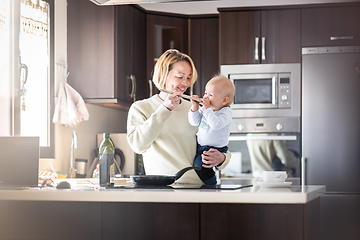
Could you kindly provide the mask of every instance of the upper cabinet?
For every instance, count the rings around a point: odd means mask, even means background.
[[[310,8],[304,8],[302,11],[302,47],[321,46],[331,46],[360,45],[360,4],[351,4],[344,6],[339,6],[323,7],[319,6]]]
[[[164,52],[169,49],[176,49],[184,53],[188,54],[188,17],[184,16],[165,15],[158,13],[148,13],[146,16],[146,70],[144,67],[143,71],[146,71],[146,75],[148,82],[148,88],[150,88],[149,95],[155,94],[159,92],[158,91],[151,81],[154,66],[157,60],[161,55]]]
[[[70,73],[68,79],[68,83],[80,93],[86,102],[95,103],[123,108],[127,108],[134,100],[144,98],[145,96],[144,89],[141,85],[145,83],[145,74],[143,74],[143,69],[146,64],[144,56],[146,45],[145,35],[146,33],[145,22],[146,22],[145,13],[131,5],[113,6],[106,6],[100,7],[87,0],[68,0],[68,23],[67,27],[68,31],[68,68]]]
[[[147,88],[146,74],[144,70],[146,65],[146,60],[145,56],[146,52],[146,14],[132,5],[124,5],[120,6],[116,6],[116,58],[115,69],[116,77],[115,82],[117,94],[117,99],[130,103],[134,102],[134,101],[146,98],[148,93]]]
[[[151,80],[154,66],[161,54],[169,48],[173,48],[187,54],[192,58],[199,73],[198,80],[192,89],[188,89],[186,93],[202,96],[207,82],[212,76],[219,72],[219,65],[244,64],[301,63],[301,47],[345,45],[360,45],[360,3],[336,4],[321,4],[286,6],[273,6],[219,9],[219,15],[197,15],[192,16],[146,11],[136,5],[116,5],[100,7],[88,0],[68,0],[68,19],[67,23],[68,37],[68,83],[80,93],[86,102],[94,103],[126,109],[135,101],[146,98],[158,92]]]
[[[201,97],[204,95],[205,87],[206,83],[215,75],[219,72],[219,30],[218,26],[219,22],[219,16],[207,16],[205,17],[201,17],[191,18],[189,22],[190,28],[190,35],[189,54],[193,61],[198,72],[198,79],[193,86],[193,93]]]
[[[300,28],[301,20],[301,9],[283,9],[261,10],[237,10],[239,11],[219,9],[220,13],[220,65],[233,64],[248,64],[271,63],[297,63],[301,62]]]

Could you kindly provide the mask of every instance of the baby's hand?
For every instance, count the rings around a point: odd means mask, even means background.
[[[206,109],[211,107],[210,100],[207,96],[204,96],[202,100],[202,104],[205,111]]]
[[[194,112],[198,111],[199,107],[199,102],[196,101],[191,99],[192,107],[191,106],[191,111]],[[192,95],[192,97],[199,98],[197,95]]]

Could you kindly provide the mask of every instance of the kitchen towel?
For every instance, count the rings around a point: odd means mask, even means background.
[[[57,82],[59,82],[59,85],[57,93],[57,100],[54,112],[53,123],[56,124],[61,124],[67,127],[74,128],[78,126],[80,122],[89,120],[89,113],[86,107],[84,100],[78,92],[67,83],[67,78],[69,74],[66,61],[65,62],[61,57],[56,64],[57,69]]]
[[[53,124],[61,124],[67,127],[75,128],[81,121],[85,121],[89,119],[89,114],[84,101],[80,94],[68,84],[64,81],[60,81],[58,95],[58,99],[55,107],[53,119]]]

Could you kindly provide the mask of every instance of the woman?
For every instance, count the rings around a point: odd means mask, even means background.
[[[127,128],[127,135],[128,141],[133,151],[143,155],[145,171],[147,175],[173,175],[181,169],[187,167],[192,166],[197,147],[196,136],[198,128],[190,125],[188,121],[188,112],[191,107],[191,103],[180,98],[180,95],[184,93],[188,87],[195,83],[197,77],[197,73],[194,65],[190,57],[171,48],[161,55],[154,68],[153,81],[158,89],[166,89],[174,92],[170,94],[162,92],[147,99],[135,102],[130,108],[128,115]],[[202,158],[204,163],[203,167],[210,168],[215,166],[219,169],[223,168],[227,165],[230,158],[230,153],[223,154],[214,149],[211,149],[203,153]],[[199,184],[203,184],[195,171],[188,171],[176,182]]]

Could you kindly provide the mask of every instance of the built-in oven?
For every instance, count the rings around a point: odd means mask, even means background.
[[[229,150],[232,155],[229,165],[222,172],[222,174],[235,176],[245,174],[251,174],[255,176],[259,176],[259,166],[263,166],[263,170],[271,170],[271,163],[265,164],[265,160],[260,161],[259,158],[265,158],[266,152],[269,157],[275,154],[269,154],[270,145],[281,145],[283,150],[280,158],[283,160],[285,155],[291,156],[290,152],[301,155],[301,122],[300,115],[301,77],[300,75],[301,71],[300,64],[294,64],[258,64],[236,65],[225,65],[221,66],[221,74],[229,78],[235,84],[235,94],[233,103],[231,107],[233,114],[229,144]],[[293,164],[289,169],[293,172],[293,177],[299,177],[300,171],[300,162],[296,165]],[[286,161],[294,163],[294,157]],[[276,163],[275,159],[271,159],[272,163]],[[258,173],[254,173],[256,168]]]
[[[288,171],[289,177],[295,178],[299,178],[301,174],[300,172],[301,166],[300,167],[301,145],[301,132],[288,132],[286,133],[246,133],[248,134],[231,133],[229,140],[228,148],[231,153],[231,158],[229,164],[221,171],[222,177],[228,177],[235,178],[239,177],[243,178],[250,177],[261,177],[261,172],[259,172],[259,166],[263,166],[263,170],[274,170],[285,169]],[[273,144],[277,144],[281,149],[276,151],[282,152],[277,159],[271,159],[272,163],[268,164],[262,159],[257,159],[260,153],[260,158],[264,158],[269,154],[270,148]],[[296,166],[293,165],[290,167],[283,165],[280,158],[289,155],[290,159],[286,159],[286,161],[296,161],[296,159],[291,155],[298,156]]]

